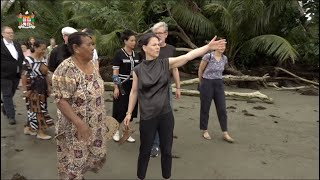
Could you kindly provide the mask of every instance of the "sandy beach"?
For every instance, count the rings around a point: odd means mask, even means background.
[[[319,96],[304,96],[294,91],[278,91],[271,89],[261,89],[260,92],[274,99],[274,104],[268,104],[261,101],[251,102],[227,99],[229,133],[237,141],[232,145],[222,140],[222,133],[217,118],[214,103],[211,107],[209,123],[209,131],[214,139],[206,140],[202,138],[199,128],[199,117],[200,101],[199,97],[182,96],[181,100],[174,100],[175,129],[174,134],[178,137],[174,139],[173,152],[174,157],[173,162],[172,179],[319,179]],[[14,97],[17,111],[17,125],[9,125],[7,120],[1,113],[1,179],[10,179],[16,172],[30,179],[57,179],[56,160],[56,145],[54,140],[40,140],[33,136],[23,135],[23,127],[26,121],[26,108],[19,89]],[[137,139],[136,143],[126,143],[120,146],[113,141],[109,141],[107,162],[103,168],[98,174],[86,173],[86,179],[135,179],[139,144],[138,119],[134,119],[134,126],[136,130],[133,136]],[[147,175],[147,179],[161,179],[160,157],[150,159]],[[112,111],[111,92],[106,92],[106,106],[108,116]],[[49,110],[51,115],[56,119],[56,107],[51,97],[50,99]],[[247,92],[253,92],[255,90],[226,87],[228,91]],[[53,129],[49,129],[49,134],[54,136]],[[252,116],[244,115],[245,110]]]

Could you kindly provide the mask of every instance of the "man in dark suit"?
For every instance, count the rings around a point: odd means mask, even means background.
[[[1,29],[2,38],[1,41],[1,89],[3,104],[2,112],[8,117],[9,123],[10,125],[16,124],[15,115],[15,108],[13,102],[13,97],[19,84],[20,79],[22,70],[22,64],[25,57],[24,56],[21,47],[19,43],[13,41],[14,37],[14,32],[12,28],[8,26],[3,26]]]

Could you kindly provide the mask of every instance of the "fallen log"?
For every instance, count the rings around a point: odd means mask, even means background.
[[[257,76],[249,76],[247,75],[241,76],[227,75],[223,76],[223,80],[226,81],[258,81],[265,82],[268,77],[269,79],[269,75],[267,74],[265,74],[265,75],[261,77]],[[195,79],[184,80],[186,81],[181,81],[180,84],[181,86],[185,85],[198,84],[199,82],[199,78],[193,78]],[[172,87],[175,87],[175,84],[173,84]]]
[[[225,91],[226,98],[227,97],[231,97],[245,99],[249,99],[256,98],[261,100],[267,103],[273,103],[273,99],[263,94],[258,91],[250,93],[245,93],[233,92]],[[200,92],[196,90],[179,89],[181,90],[181,95],[194,96],[199,96],[200,94]],[[113,91],[114,83],[112,82],[104,82],[105,90],[108,91]],[[184,83],[183,85],[189,84],[193,84],[196,82],[198,78],[194,78],[196,79],[185,80],[187,81],[181,81],[181,87],[183,82]],[[172,84],[173,89],[171,90],[174,92],[176,91],[175,84]]]
[[[276,90],[293,90],[306,89],[315,88],[313,89],[318,89],[318,87],[314,86],[315,85],[305,86],[290,87],[286,87],[282,86],[280,87],[275,84],[277,83],[268,83],[268,87],[269,86],[275,87]]]
[[[302,81],[312,84],[319,86],[319,84],[320,83],[316,82],[309,80],[305,79],[294,74],[284,69],[279,67],[275,67],[276,70],[280,70],[292,76],[297,78]]]
[[[235,92],[225,91],[225,96],[228,97],[238,98],[245,99],[252,99],[256,98],[262,100],[263,102],[270,103],[270,104],[274,103],[273,99],[269,97],[268,96],[263,94],[258,91],[257,91],[250,93],[245,93]],[[181,95],[194,96],[199,96],[200,94],[200,92],[196,90],[194,90],[180,89]],[[172,91],[175,92],[176,90],[176,88],[173,88]]]
[[[223,76],[223,80],[241,81],[264,81],[271,76],[267,75],[269,74],[265,74],[265,75],[261,77],[257,76],[253,76],[245,75],[241,76],[227,75]]]
[[[104,82],[104,85],[105,91],[113,91],[114,89],[114,82]]]

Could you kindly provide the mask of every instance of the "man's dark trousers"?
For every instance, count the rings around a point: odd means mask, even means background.
[[[6,114],[9,119],[15,119],[15,110],[13,101],[13,97],[16,91],[20,81],[19,74],[17,74],[17,77],[12,79],[1,79],[1,87],[3,106],[4,110]]]

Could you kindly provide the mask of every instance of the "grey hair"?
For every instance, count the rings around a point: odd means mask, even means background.
[[[152,28],[151,29],[154,34],[155,32],[158,28],[163,27],[165,28],[165,31],[168,31],[168,25],[164,22],[159,22],[155,24],[154,24]]]

